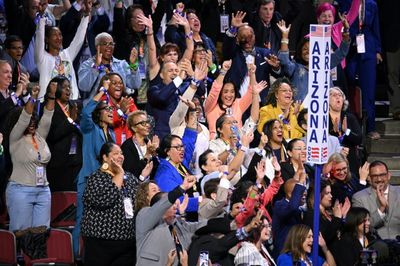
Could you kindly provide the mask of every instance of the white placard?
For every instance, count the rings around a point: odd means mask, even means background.
[[[331,25],[316,25],[312,24],[310,28],[309,75],[308,80],[308,112],[307,147],[307,162],[317,164],[323,164],[327,162],[328,158],[329,110],[329,90],[331,75],[330,77],[331,35]]]

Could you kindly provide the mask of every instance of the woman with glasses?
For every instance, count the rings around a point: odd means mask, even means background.
[[[50,81],[55,83],[57,87],[55,94],[55,105],[54,112],[49,133],[46,140],[49,146],[52,157],[47,167],[47,174],[50,185],[51,191],[76,191],[76,186],[75,179],[79,172],[82,166],[82,134],[80,130],[78,107],[76,103],[70,100],[71,92],[70,82],[65,76],[57,76]],[[51,100],[47,96],[45,102]]]
[[[339,240],[334,243],[331,250],[335,258],[336,262],[338,266],[359,265],[360,259],[360,253],[363,249],[368,248],[369,244],[374,239],[370,232],[370,215],[368,210],[364,208],[360,207],[351,207],[347,215],[346,221],[341,232],[341,236]]]
[[[236,266],[249,265],[271,266],[271,265],[275,266],[276,264],[266,248],[263,244],[271,238],[272,234],[271,226],[266,216],[262,216],[260,225],[251,231],[248,235],[247,239],[240,243],[240,247],[235,257],[234,262]],[[252,220],[254,216],[252,216],[247,219],[245,226],[249,224]]]
[[[127,125],[127,120],[128,114],[138,109],[137,108],[132,97],[126,97],[125,88],[121,74],[115,73],[109,73],[105,75],[101,78],[100,83],[101,85],[106,80],[110,81],[108,90],[101,99],[102,101],[106,101],[113,110],[113,128],[115,135],[117,145],[121,145],[125,140],[131,137],[131,132]]]
[[[102,145],[107,142],[115,142],[115,137],[113,129],[113,108],[100,99],[107,93],[110,85],[110,80],[104,80],[101,88],[98,89],[98,93],[94,96],[82,110],[82,116],[80,126],[83,137],[82,151],[83,157],[83,164],[77,178],[77,209],[76,224],[73,231],[74,251],[75,255],[78,255],[79,247],[80,224],[83,211],[83,193],[85,189],[87,176],[97,170],[100,166],[97,158],[100,153]]]
[[[300,138],[302,137],[297,130],[293,130],[298,126],[297,122],[297,118],[298,112],[302,109],[298,103],[294,103],[293,100],[294,91],[291,82],[286,78],[278,78],[272,85],[266,100],[267,105],[260,109],[260,118],[258,126],[258,131],[261,133],[266,122],[272,119],[278,119],[282,122],[283,126],[283,138],[288,141],[293,138]]]
[[[46,26],[46,18],[42,18],[39,20],[39,24],[36,31],[35,46],[35,62],[38,67],[38,70],[40,74],[40,78],[39,83],[41,88],[45,88],[52,78],[58,75],[64,75],[71,83],[71,99],[75,100],[79,98],[79,93],[75,71],[73,65],[73,61],[79,52],[85,39],[85,36],[89,20],[89,16],[85,13],[85,17],[81,21],[74,38],[69,47],[63,49],[62,44],[63,38],[62,33],[58,27],[54,27]],[[38,97],[40,98],[46,93],[43,90]]]
[[[132,173],[142,181],[150,177],[154,177],[158,164],[157,153],[157,149],[159,145],[159,140],[157,136],[154,136],[151,141],[149,138],[151,127],[146,111],[138,110],[129,115],[127,121],[128,127],[132,133],[132,137],[128,139],[122,144],[121,148],[124,154],[125,159],[123,165],[124,170]]]
[[[197,136],[197,119],[196,111],[190,111],[186,129],[182,138],[176,135],[169,134],[162,139],[158,152],[160,159],[160,163],[157,169],[154,179],[162,192],[169,192],[177,186],[182,184],[184,179],[189,176],[192,176],[189,166],[193,153]],[[199,197],[200,187],[195,186],[187,191],[189,198],[188,206],[186,210],[189,214],[188,219],[197,219],[197,213],[199,202]]]
[[[333,203],[337,199],[340,203],[344,203],[345,199],[347,198],[351,200],[352,196],[357,192],[367,187],[367,183],[368,171],[369,164],[367,161],[359,170],[360,179],[353,176],[350,170],[349,162],[343,154],[339,153],[333,153],[329,158],[327,163],[324,167],[324,174],[326,174],[331,185],[332,191]]]
[[[330,135],[338,137],[339,141],[343,147],[347,147],[349,149],[343,149],[344,154],[346,155],[350,163],[350,170],[354,175],[358,176],[358,170],[360,166],[360,157],[358,151],[358,147],[362,142],[362,133],[360,125],[355,116],[347,110],[348,102],[345,95],[342,90],[338,87],[332,87],[329,91],[329,133]]]

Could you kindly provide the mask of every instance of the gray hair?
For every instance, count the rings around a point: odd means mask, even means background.
[[[110,34],[106,32],[103,32],[99,34],[95,37],[95,46],[98,47],[96,46],[100,45],[100,41],[105,38],[109,38],[113,39],[113,38]]]
[[[343,102],[342,111],[346,111],[347,110],[349,106],[349,102],[346,98],[346,95],[344,93],[339,87],[335,86],[336,87],[331,87],[329,90],[329,94],[333,93],[333,91],[336,91],[342,94],[343,98]]]

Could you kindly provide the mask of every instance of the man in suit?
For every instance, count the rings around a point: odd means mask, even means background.
[[[277,75],[280,73],[280,67],[279,62],[276,57],[271,55],[271,51],[268,49],[255,46],[256,39],[253,28],[242,22],[246,14],[240,11],[232,17],[231,25],[230,29],[226,31],[226,37],[223,44],[223,54],[224,60],[228,60],[232,59],[232,65],[225,79],[229,79],[234,84],[237,94],[242,96],[246,93],[249,86],[249,79],[247,67],[247,64],[252,63],[257,66],[256,73],[256,78],[257,82],[264,80],[269,81],[271,70]],[[262,102],[265,102],[266,95],[268,94],[268,90],[263,90],[260,95]]]
[[[400,234],[400,187],[396,187],[389,184],[389,181],[391,176],[385,163],[381,161],[375,161],[370,164],[369,170],[369,174],[371,187],[362,190],[353,195],[352,203],[354,207],[365,207],[370,213],[371,227],[375,228],[382,239],[393,239]]]

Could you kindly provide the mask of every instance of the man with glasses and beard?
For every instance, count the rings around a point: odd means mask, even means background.
[[[369,169],[370,187],[360,191],[353,195],[352,202],[352,207],[364,207],[370,212],[371,218],[371,227],[375,228],[382,239],[394,239],[400,235],[400,188],[389,184],[389,182],[391,175],[385,163],[381,161],[375,161],[370,164]]]

